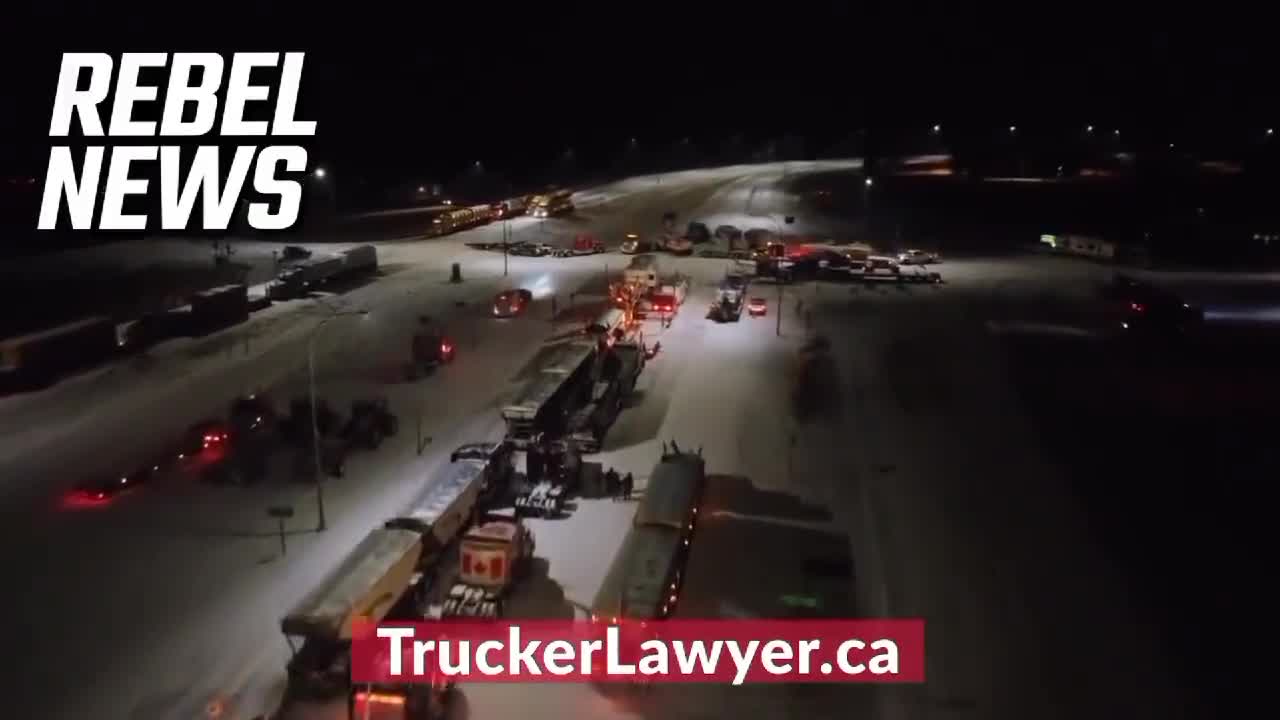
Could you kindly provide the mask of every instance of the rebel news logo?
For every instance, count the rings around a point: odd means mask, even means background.
[[[295,119],[305,53],[254,52],[225,55],[214,53],[122,53],[118,63],[106,53],[67,53],[63,54],[49,129],[51,144],[38,225],[39,230],[57,230],[63,206],[72,230],[187,230],[195,218],[197,230],[227,230],[246,193],[254,193],[244,218],[256,230],[285,230],[297,223],[303,194],[301,178],[308,166],[308,152],[299,139],[316,135],[316,122]],[[126,212],[126,199],[145,196],[148,213]],[[139,108],[159,107],[159,120],[137,119]],[[168,76],[160,83],[143,82],[144,71]],[[262,109],[270,109],[269,119],[255,119]],[[234,148],[220,147],[218,141],[237,143]],[[72,135],[73,125],[78,125],[80,136]]]

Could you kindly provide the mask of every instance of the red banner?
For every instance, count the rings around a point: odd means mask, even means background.
[[[352,680],[357,683],[385,684],[431,682],[449,679],[461,682],[661,682],[766,683],[823,682],[924,683],[924,621],[919,619],[817,621],[793,620],[623,622],[617,625],[579,621],[515,621],[505,622],[445,621],[422,623],[356,624],[352,649]]]

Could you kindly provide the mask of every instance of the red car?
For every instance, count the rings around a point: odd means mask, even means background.
[[[748,312],[750,316],[757,317],[763,316],[767,314],[767,303],[765,299],[760,297],[754,297],[749,301]]]

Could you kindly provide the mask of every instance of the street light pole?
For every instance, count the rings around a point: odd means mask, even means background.
[[[308,367],[310,406],[314,469],[314,477],[316,489],[317,523],[317,531],[322,532],[328,529],[324,502],[323,485],[323,470],[317,407],[317,392],[315,372],[315,350],[316,340],[324,326],[335,318],[352,315],[368,315],[368,310],[333,313],[319,323],[308,338]]]
[[[508,277],[508,260],[509,238],[509,221],[504,219],[503,228],[503,241],[504,277]]]
[[[326,319],[312,333],[308,341],[309,387],[314,463],[314,477],[316,489],[316,501],[318,518],[317,531],[324,532],[327,528],[323,490],[322,460],[320,446],[320,438],[318,426],[317,399],[315,376],[315,340]]]

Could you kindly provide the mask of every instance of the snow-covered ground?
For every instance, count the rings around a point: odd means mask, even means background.
[[[547,294],[554,293],[563,305],[569,292],[625,262],[615,255],[565,260],[511,257],[505,279],[501,255],[468,250],[464,243],[499,239],[495,225],[434,241],[380,246],[386,277],[325,302],[331,308],[369,310],[368,317],[335,317],[316,338],[318,384],[340,406],[356,394],[385,393],[401,419],[402,435],[373,453],[352,457],[346,478],[326,483],[327,532],[316,534],[313,489],[281,479],[249,490],[203,486],[186,476],[169,477],[96,511],[66,511],[56,501],[64,489],[89,475],[129,465],[157,451],[193,421],[222,414],[233,395],[266,388],[280,403],[305,390],[306,340],[331,311],[318,301],[289,302],[256,315],[250,323],[208,338],[167,342],[141,358],[73,378],[41,393],[7,398],[0,406],[5,442],[0,448],[0,476],[9,518],[3,552],[11,572],[26,579],[23,591],[8,597],[7,616],[24,619],[24,646],[42,649],[25,662],[20,681],[28,691],[12,694],[27,714],[43,717],[193,717],[215,696],[236,707],[262,709],[279,689],[286,650],[277,620],[370,529],[403,508],[455,444],[499,433],[496,407],[541,340],[553,333]],[[586,229],[611,239],[634,227],[655,226],[666,209],[689,212],[735,175],[706,173],[685,181],[665,180],[651,192],[623,192],[606,212],[587,209],[563,221],[516,220],[517,238],[557,237]],[[408,335],[421,313],[440,319],[459,344],[459,361],[415,385],[393,382],[408,352]],[[520,319],[496,322],[487,315],[493,293],[508,286],[535,287],[543,297]],[[280,556],[267,506],[293,506],[287,555]],[[420,458],[415,452],[418,415],[432,442]],[[446,282],[451,262],[461,262],[464,283]],[[589,571],[573,583],[589,586]],[[51,650],[76,645],[74,654]]]
[[[775,287],[760,285],[750,293],[768,299],[768,316],[718,326],[702,316],[728,261],[685,257],[669,264],[694,278],[693,294],[671,328],[657,332],[663,348],[640,379],[641,402],[624,412],[597,459],[645,480],[665,439],[703,449],[713,481],[678,613],[689,616],[781,616],[783,593],[815,595],[830,614],[922,616],[929,622],[929,684],[914,689],[662,687],[643,700],[585,685],[468,685],[462,689],[471,718],[614,718],[1075,717],[1088,713],[1176,716],[1173,693],[1150,638],[1073,502],[1055,465],[1039,454],[990,344],[989,323],[1040,323],[1052,298],[1084,297],[1106,268],[1052,258],[1000,258],[945,262],[946,285],[862,288],[802,285],[785,289],[781,309]],[[176,476],[97,512],[65,512],[51,502],[59,490],[95,468],[133,459],[196,419],[222,412],[234,393],[269,385],[280,402],[305,389],[306,338],[326,315],[317,301],[292,302],[262,313],[247,325],[206,340],[167,343],[140,360],[71,380],[40,394],[0,401],[0,477],[4,482],[6,568],[24,587],[7,595],[13,647],[35,649],[7,678],[17,717],[194,718],[216,697],[240,720],[271,708],[283,688],[286,648],[277,619],[371,529],[404,507],[458,443],[500,434],[497,409],[553,327],[549,304],[625,263],[618,254],[562,260],[514,258],[504,279],[502,256],[468,249],[464,243],[499,239],[496,225],[436,241],[381,245],[386,277],[326,302],[371,314],[332,320],[317,340],[319,386],[339,403],[366,392],[384,392],[401,419],[401,435],[375,452],[353,456],[346,477],[325,483],[329,531],[315,534],[314,488],[281,480],[253,489],[213,488]],[[519,238],[557,237],[588,230],[610,240],[655,227],[666,210],[714,224],[736,215],[740,228],[793,213],[809,233],[839,231],[807,220],[786,194],[772,192],[780,166],[747,166],[634,179],[584,192],[578,218],[515,221]],[[533,521],[546,580],[537,607],[555,613],[591,602],[635,504],[583,501],[567,520]],[[832,342],[841,375],[836,418],[823,425],[797,425],[788,411],[791,360],[806,332],[796,308],[802,301]],[[440,317],[460,345],[458,362],[415,384],[391,382],[418,314]],[[492,293],[509,286],[538,287],[539,299],[521,319],[495,321],[486,315]],[[267,506],[293,506],[287,554],[281,555]],[[416,454],[417,417],[433,442]],[[447,283],[450,263],[461,262],[465,283]],[[788,174],[826,166],[788,163]]]

